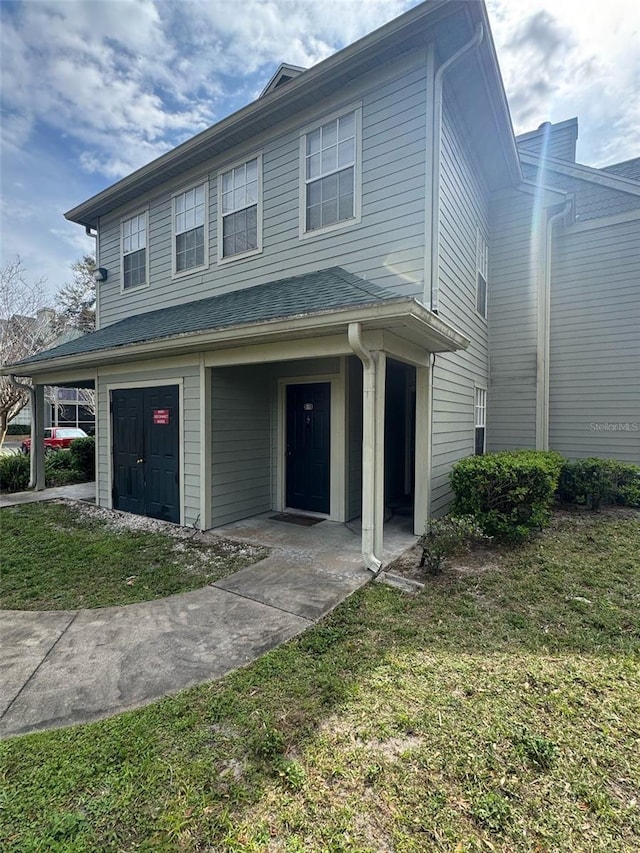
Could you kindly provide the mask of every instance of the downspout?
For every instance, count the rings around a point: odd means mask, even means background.
[[[11,385],[21,391],[29,391],[31,412],[31,441],[30,464],[30,473],[28,489],[34,489],[36,485],[36,462],[35,455],[38,451],[36,448],[36,424],[35,415],[36,403],[35,390],[32,386],[18,382],[14,374],[9,374],[8,378]]]
[[[538,411],[536,437],[536,450],[549,450],[549,417],[550,395],[550,328],[551,312],[550,308],[551,286],[553,229],[555,224],[558,220],[566,218],[571,209],[572,201],[568,199],[562,210],[550,216],[546,223],[545,234],[545,246],[544,271],[541,290],[539,294],[538,321]]]
[[[440,177],[442,134],[443,78],[445,72],[467,52],[481,43],[484,37],[483,23],[479,23],[472,38],[455,53],[439,66],[435,73],[433,91],[433,112],[431,157],[431,235],[430,239],[431,259],[429,282],[425,290],[430,295],[429,304],[430,310],[437,313],[438,309],[439,273],[439,259],[440,255],[439,244],[440,218]]]
[[[376,380],[375,361],[372,353],[365,346],[362,340],[362,329],[360,323],[355,322],[348,325],[348,340],[352,350],[361,360],[363,367],[363,455],[362,466],[363,472],[362,495],[362,556],[366,567],[376,575],[380,570],[383,564],[375,555],[375,490],[376,452]],[[371,472],[371,482],[365,482],[365,472]]]

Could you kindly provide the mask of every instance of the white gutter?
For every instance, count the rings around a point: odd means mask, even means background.
[[[466,53],[474,47],[480,44],[484,37],[484,27],[480,22],[476,28],[474,36],[455,53],[439,66],[434,76],[431,151],[431,237],[428,244],[431,248],[431,262],[428,286],[425,286],[425,292],[430,294],[429,307],[434,312],[438,312],[439,270],[440,193],[440,181],[442,130],[443,87],[443,77],[446,71]]]
[[[30,397],[31,419],[31,428],[30,432],[31,438],[30,467],[30,473],[28,489],[34,489],[36,485],[37,472],[36,463],[36,454],[39,450],[36,438],[36,404],[35,389],[31,386],[17,381],[14,374],[8,374],[9,384],[21,391],[27,391]]]
[[[537,337],[537,395],[536,418],[536,450],[549,450],[550,363],[550,328],[551,312],[550,308],[551,288],[553,228],[557,220],[567,217],[573,202],[569,199],[565,204],[562,210],[550,216],[546,223],[544,250],[544,267],[543,276],[539,277],[538,308],[537,322],[538,326]]]
[[[363,448],[362,471],[362,556],[366,567],[375,574],[379,574],[382,564],[375,554],[375,521],[376,465],[376,375],[375,361],[372,352],[366,348],[362,340],[362,328],[360,323],[354,322],[348,325],[348,341],[353,351],[360,359],[363,365]]]

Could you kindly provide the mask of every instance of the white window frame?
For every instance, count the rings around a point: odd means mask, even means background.
[[[120,221],[120,289],[122,293],[132,293],[143,289],[149,287],[150,262],[149,258],[150,254],[149,223],[149,206],[135,210],[122,217]],[[126,288],[124,281],[124,259],[125,255],[124,246],[124,229],[125,223],[138,216],[145,214],[145,283],[131,287]]]
[[[300,130],[299,137],[299,239],[310,239],[357,225],[361,220],[362,172],[362,103],[351,104],[322,117]],[[353,217],[333,223],[324,227],[311,230],[306,229],[306,191],[307,187],[306,168],[306,139],[308,134],[331,122],[350,114],[354,113],[355,123],[355,153],[354,176],[354,213]]]
[[[205,176],[202,180],[196,181],[173,192],[171,200],[171,243],[172,265],[172,278],[180,278],[201,272],[209,268],[209,178]],[[203,224],[204,240],[204,260],[203,264],[184,270],[177,271],[176,254],[177,233],[175,228],[176,218],[176,199],[189,191],[204,187],[204,220]]]
[[[475,287],[475,308],[476,314],[486,321],[488,314],[489,281],[488,274],[489,252],[488,241],[482,229],[478,226],[476,229],[476,264]],[[484,313],[478,309],[479,295],[479,276],[482,276],[485,284],[484,307]]]
[[[263,249],[263,167],[262,151],[252,155],[244,157],[219,170],[217,181],[217,264],[226,264],[262,253]],[[233,170],[252,161],[257,159],[257,247],[235,255],[224,256],[223,227],[224,216],[229,214],[223,214],[222,191],[223,176]],[[244,208],[239,208],[228,213],[236,212],[245,209],[248,205]]]
[[[477,444],[476,438],[478,429],[482,428],[484,431],[482,455],[486,454],[487,434],[486,418],[487,412],[487,399],[488,395],[486,386],[474,385],[474,430],[473,449],[474,455],[479,455],[476,450]]]

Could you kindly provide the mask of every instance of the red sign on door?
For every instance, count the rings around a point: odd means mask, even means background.
[[[153,421],[154,425],[169,425],[169,409],[153,409]]]

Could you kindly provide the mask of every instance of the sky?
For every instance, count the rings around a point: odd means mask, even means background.
[[[28,279],[45,278],[50,297],[71,278],[70,265],[94,246],[82,227],[65,221],[64,212],[256,98],[281,61],[309,67],[417,4],[414,0],[244,0],[232,4],[219,0],[0,0],[1,112],[1,188],[0,265],[21,255]],[[555,122],[579,116],[578,162],[599,166],[640,156],[640,3],[636,0],[487,0],[489,16],[516,134],[535,129],[545,120]]]

